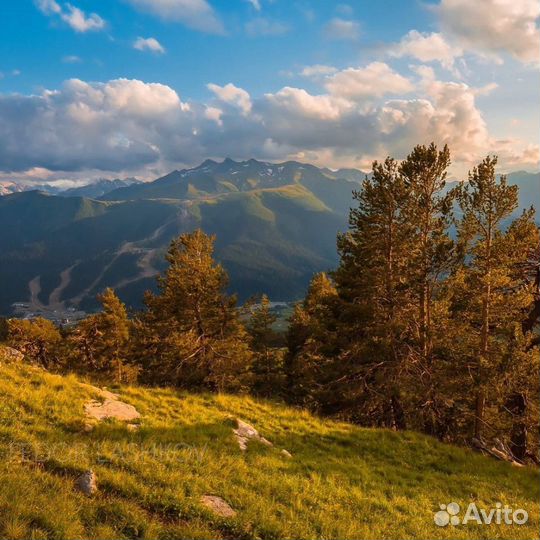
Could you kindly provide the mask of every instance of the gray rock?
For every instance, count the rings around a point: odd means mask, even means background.
[[[86,495],[90,496],[94,495],[97,491],[97,481],[95,473],[91,470],[88,470],[77,478],[75,482],[75,487],[80,491]]]
[[[85,412],[87,417],[95,419],[99,421],[108,418],[114,418],[119,420],[130,421],[140,418],[140,414],[133,406],[117,400],[106,399],[103,403],[96,401],[91,401],[85,404]]]
[[[265,438],[261,436],[258,432],[254,427],[239,419],[237,419],[237,429],[233,429],[233,431],[236,436],[240,449],[244,452],[247,448],[247,443],[251,440],[255,440],[267,446],[273,446],[273,444]]]

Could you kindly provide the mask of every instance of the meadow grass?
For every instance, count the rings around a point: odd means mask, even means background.
[[[282,404],[242,396],[189,394],[171,389],[115,388],[122,400],[135,406],[142,416],[139,431],[130,431],[125,424],[106,420],[90,432],[84,432],[84,403],[94,398],[91,388],[81,386],[75,376],[62,377],[20,364],[0,364],[0,539],[208,539],[212,538],[267,539],[529,539],[538,538],[540,484],[537,469],[513,467],[462,448],[446,445],[416,433],[363,428],[322,419]],[[432,519],[440,504],[453,501],[465,506],[474,501],[479,507],[490,508],[498,502],[529,511],[527,525],[473,525],[439,528]],[[247,452],[241,452],[233,434],[236,417],[254,425],[262,435],[274,443],[274,448],[250,441]],[[203,494],[219,495],[231,504],[238,514],[228,519],[217,517],[198,502]],[[74,489],[74,479],[90,467],[96,473],[100,492],[88,498]],[[284,447],[293,455],[290,459],[280,452]]]

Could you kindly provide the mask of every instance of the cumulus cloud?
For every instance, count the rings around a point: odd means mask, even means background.
[[[134,48],[141,51],[149,51],[154,53],[161,54],[165,53],[165,48],[160,44],[158,40],[152,37],[146,38],[139,37],[134,41],[133,46]]]
[[[388,47],[388,52],[389,56],[397,58],[408,56],[416,59],[422,62],[438,62],[445,68],[449,70],[453,69],[456,58],[463,55],[463,51],[460,47],[452,45],[446,41],[443,35],[439,33],[421,33],[415,30],[411,30],[397,43]]]
[[[141,11],[153,14],[167,21],[180,22],[193,29],[209,33],[220,34],[224,34],[225,30],[222,22],[209,3],[205,0],[124,0]]]
[[[91,13],[87,15],[84,11],[69,3],[61,5],[55,0],[37,0],[36,4],[42,13],[48,16],[57,16],[74,30],[81,33],[102,30],[105,26],[105,20],[95,13]]]
[[[326,87],[331,94],[355,100],[362,99],[369,97],[378,97],[388,94],[406,94],[414,89],[413,85],[408,79],[391,69],[386,63],[380,62],[373,62],[362,68],[350,68],[340,71],[327,79]]]
[[[540,53],[540,30],[539,26],[540,4],[537,0],[484,0],[480,2],[468,0],[441,0],[440,4],[434,8],[438,16],[442,30],[457,41],[462,47],[488,55],[497,55],[504,52],[525,63],[539,62]]]
[[[358,22],[353,20],[348,20],[340,18],[332,18],[327,24],[324,29],[324,33],[327,38],[331,39],[356,40],[360,34],[360,26]]]
[[[330,87],[318,95],[301,88],[287,87],[254,98],[245,90],[230,83],[223,86],[208,84],[213,96],[208,103],[183,101],[176,91],[165,85],[134,80],[119,79],[101,83],[90,83],[75,79],[67,81],[61,88],[35,95],[0,94],[0,173],[42,170],[55,171],[58,177],[76,176],[84,171],[131,171],[146,177],[152,171],[194,164],[209,156],[253,157],[272,160],[298,158],[329,166],[362,166],[371,159],[392,155],[403,158],[415,143],[449,143],[457,167],[469,168],[487,153],[499,153],[502,165],[538,166],[538,147],[518,140],[498,140],[492,137],[476,102],[479,92],[488,92],[492,87],[474,88],[462,83],[438,81],[430,68],[423,71],[414,95],[397,94],[395,99],[371,99],[366,92],[385,93],[378,87],[356,80],[348,92]],[[352,71],[374,71],[372,65]],[[380,66],[375,66],[384,76],[388,71]],[[350,75],[349,70],[344,70],[329,77],[344,74]]]
[[[207,86],[221,102],[231,105],[239,109],[244,114],[248,114],[252,108],[252,104],[250,96],[248,92],[241,88],[237,87],[231,83],[224,86],[220,86],[216,84],[210,83]]]

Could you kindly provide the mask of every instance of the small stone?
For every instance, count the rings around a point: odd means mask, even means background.
[[[281,450],[281,454],[282,454],[287,457],[290,458],[292,458],[292,454],[285,449],[283,449]]]
[[[232,517],[236,515],[236,511],[223,499],[221,497],[210,495],[203,495],[200,499],[200,503],[217,515],[224,517]]]
[[[87,496],[91,496],[97,492],[97,483],[95,474],[91,469],[82,474],[76,479],[75,486],[76,488]]]
[[[135,432],[139,430],[140,426],[137,424],[129,423],[131,424],[127,424],[127,430],[131,432]]]
[[[254,427],[239,419],[237,419],[237,429],[233,429],[234,434],[236,435],[237,441],[241,450],[244,451],[247,449],[247,443],[251,440],[256,440],[263,444],[267,446],[273,446],[273,444],[268,440],[260,435]]]

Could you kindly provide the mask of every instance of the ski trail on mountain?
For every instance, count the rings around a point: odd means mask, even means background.
[[[153,277],[159,272],[151,263],[152,256],[159,250],[156,248],[145,248],[140,245],[157,240],[162,234],[168,226],[177,221],[183,221],[185,217],[184,211],[179,212],[179,213],[159,227],[148,236],[142,239],[123,243],[110,261],[103,269],[94,281],[71,301],[78,304],[96,288],[107,272],[121,256],[128,253],[133,254],[142,255],[137,261],[137,265],[141,270],[135,277],[124,279],[111,286],[115,289],[148,277]]]
[[[78,261],[69,267],[63,270],[60,274],[60,284],[50,293],[48,301],[48,307],[51,309],[65,309],[65,302],[61,301],[61,297],[64,290],[68,287],[71,282],[71,273],[73,269],[80,262]]]
[[[41,285],[40,280],[41,276],[38,275],[30,281],[29,280],[28,286],[30,294],[29,302],[31,309],[35,310],[44,308],[43,304],[39,300],[39,295],[41,291]]]

